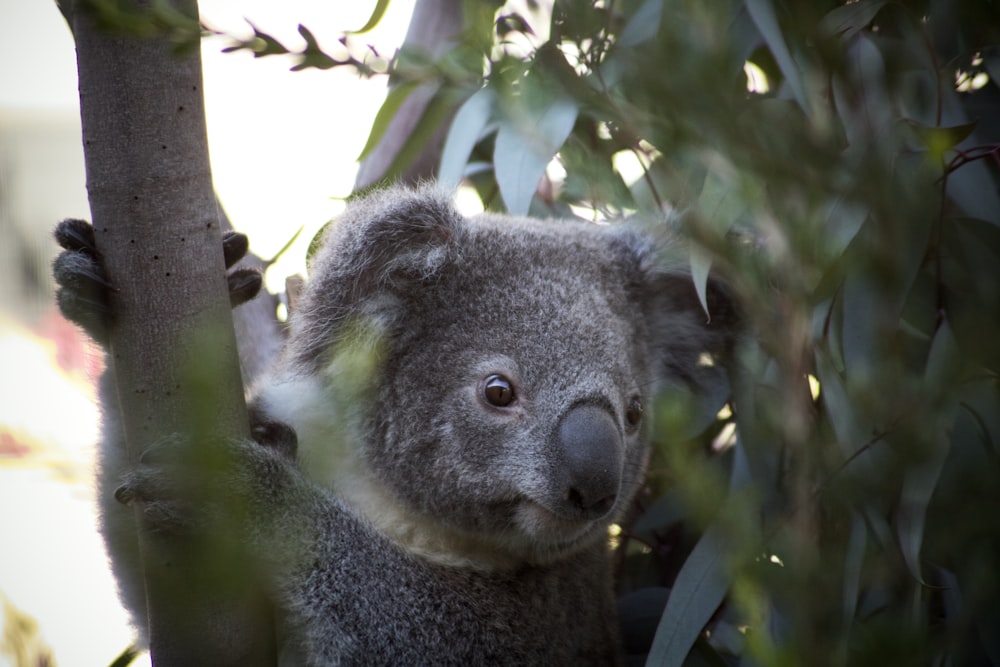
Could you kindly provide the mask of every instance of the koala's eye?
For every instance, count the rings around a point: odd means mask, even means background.
[[[625,415],[627,426],[631,429],[637,428],[641,420],[643,412],[643,406],[640,397],[632,397],[627,404]]]
[[[482,390],[483,396],[488,403],[497,407],[505,407],[510,405],[514,401],[515,397],[514,389],[512,384],[508,379],[501,375],[497,374],[492,374],[485,379]]]

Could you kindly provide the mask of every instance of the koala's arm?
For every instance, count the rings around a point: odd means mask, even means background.
[[[129,610],[141,634],[146,626],[144,584],[140,568],[134,513],[115,499],[115,494],[129,469],[127,453],[115,386],[111,372],[106,370],[99,381],[99,395],[102,418],[102,436],[98,454],[97,490],[101,529],[124,604]],[[69,219],[60,223],[55,230],[55,238],[63,250],[54,261],[53,271],[57,286],[57,303],[64,316],[82,327],[89,336],[107,350],[111,328],[114,322],[110,296],[115,287],[109,281],[96,245],[92,226],[81,220]],[[234,306],[253,298],[261,287],[261,275],[254,270],[238,269],[228,275],[231,302]],[[231,267],[246,253],[248,244],[245,235],[229,231],[223,238],[223,249],[227,268]]]

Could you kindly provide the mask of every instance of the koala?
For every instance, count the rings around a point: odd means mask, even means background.
[[[619,664],[623,661],[614,602],[608,527],[623,518],[641,485],[649,456],[650,414],[656,395],[670,389],[707,397],[713,405],[725,397],[725,374],[719,363],[732,342],[732,306],[722,287],[710,285],[708,319],[689,276],[665,263],[657,243],[628,225],[599,225],[582,221],[529,219],[488,213],[469,219],[456,212],[448,194],[427,186],[415,189],[392,188],[355,200],[326,232],[310,263],[308,283],[289,320],[288,340],[271,370],[248,391],[255,439],[231,442],[233,470],[215,482],[247,502],[234,529],[259,567],[280,619],[281,664]],[[113,499],[139,504],[151,522],[170,520],[163,508],[186,502],[171,479],[186,474],[161,454],[129,468],[120,454],[105,454],[98,478],[103,497],[102,526],[125,602],[142,626],[142,591],[118,537],[132,529],[132,511]],[[99,311],[80,291],[108,289],[96,252],[79,222],[70,234],[64,222],[56,236],[66,249],[54,265],[63,312],[99,336],[111,313]],[[235,303],[246,298],[252,278],[242,275],[230,281]],[[107,426],[102,449],[123,447],[112,424]]]

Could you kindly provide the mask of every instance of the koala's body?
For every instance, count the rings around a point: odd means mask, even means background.
[[[438,191],[391,189],[353,203],[328,232],[310,267],[310,279],[291,319],[288,342],[274,369],[251,390],[251,413],[258,422],[287,424],[297,435],[296,449],[254,441],[233,443],[240,470],[224,482],[250,504],[240,533],[251,556],[264,562],[268,589],[281,615],[282,656],[289,664],[617,664],[620,658],[607,529],[624,514],[641,484],[648,455],[647,408],[658,390],[668,385],[709,394],[723,382],[721,369],[704,360],[726,347],[725,317],[709,327],[689,278],[661,267],[656,251],[640,235],[612,226],[487,215],[466,220]],[[142,592],[119,536],[132,530],[132,512],[109,500],[123,480],[129,493],[154,509],[163,476],[124,469],[122,456],[112,451],[100,472],[104,529],[126,603],[142,619]],[[104,448],[122,447],[111,423]]]

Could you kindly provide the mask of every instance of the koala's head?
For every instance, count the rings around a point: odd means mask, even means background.
[[[647,456],[649,410],[658,387],[675,384],[701,393],[725,384],[721,369],[705,362],[705,355],[721,351],[728,338],[719,325],[709,326],[689,277],[662,269],[648,243],[624,229],[570,221],[544,221],[489,215],[466,220],[436,191],[390,190],[353,204],[330,231],[312,264],[310,282],[293,318],[291,340],[279,389],[262,392],[262,407],[298,430],[303,467],[328,484],[385,533],[407,547],[437,560],[483,566],[552,562],[606,537],[608,525],[622,514],[641,483]],[[338,401],[348,339],[357,338],[359,329],[367,332],[377,359],[353,416]],[[327,465],[335,433],[345,420],[357,425],[345,451],[337,449],[335,466]]]

